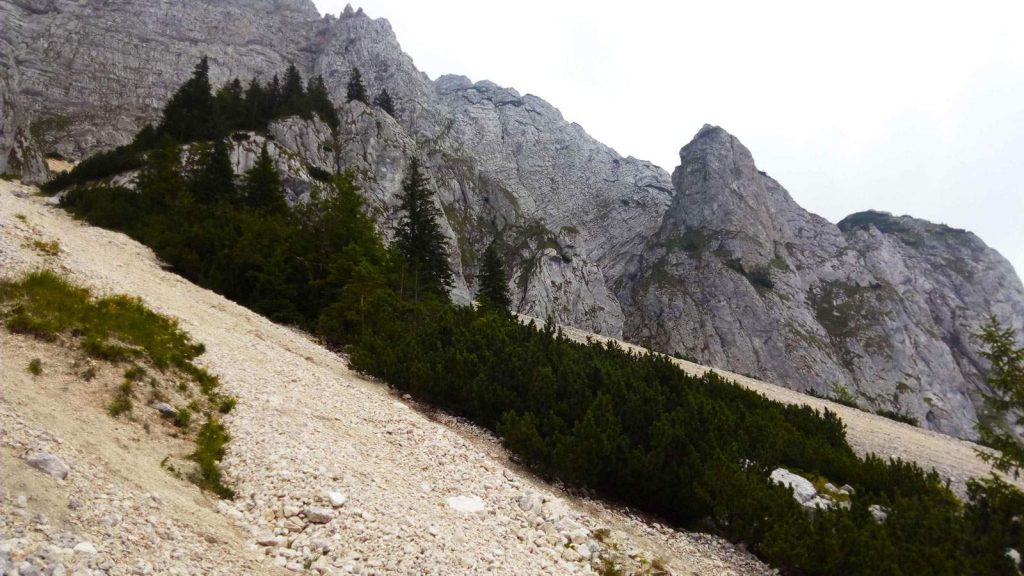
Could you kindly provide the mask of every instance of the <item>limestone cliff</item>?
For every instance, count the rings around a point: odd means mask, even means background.
[[[969,437],[978,404],[978,361],[969,334],[989,312],[1024,329],[1024,290],[1008,263],[971,234],[907,218],[871,213],[852,216],[837,226],[800,208],[778,183],[757,170],[747,149],[720,128],[705,127],[681,152],[681,163],[672,176],[648,162],[618,155],[536,96],[459,76],[426,77],[401,48],[388,22],[349,8],[339,15],[321,17],[310,0],[144,0],[89,3],[48,0],[0,0],[4,26],[0,161],[25,148],[41,163],[37,148],[15,145],[37,136],[43,150],[74,158],[128,141],[140,126],[157,118],[162,104],[202,55],[209,55],[213,83],[255,76],[266,79],[294,63],[304,75],[322,74],[338,108],[341,125],[336,132],[319,123],[288,119],[271,127],[275,154],[292,198],[299,199],[316,184],[311,167],[329,172],[353,169],[384,236],[390,236],[405,166],[415,154],[425,161],[443,213],[456,277],[455,298],[466,302],[473,292],[477,253],[496,236],[508,258],[518,310],[639,343],[827,395],[845,387],[869,407],[902,410],[933,428]],[[354,67],[361,69],[371,97],[386,87],[397,103],[394,118],[376,107],[344,102],[345,83]],[[250,160],[259,138],[235,144],[237,169]]]
[[[821,394],[836,394],[841,387],[857,396],[865,407],[903,412],[932,428],[956,435],[971,436],[979,403],[980,365],[971,334],[990,312],[1019,330],[1024,326],[1024,289],[1009,263],[971,233],[910,218],[872,212],[851,215],[837,226],[800,208],[778,183],[757,169],[747,148],[721,128],[705,126],[680,153],[681,163],[672,176],[676,194],[656,236],[634,262],[633,273],[618,287],[627,315],[626,338],[651,343],[661,349]]]

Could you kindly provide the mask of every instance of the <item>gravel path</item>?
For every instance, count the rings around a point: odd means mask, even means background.
[[[56,268],[98,293],[124,293],[140,297],[154,310],[178,318],[183,328],[208,347],[201,361],[221,378],[225,391],[239,398],[237,407],[226,419],[232,440],[223,466],[239,497],[231,503],[215,502],[159,468],[160,452],[137,438],[141,432],[89,410],[62,394],[34,394],[31,378],[9,378],[0,405],[0,451],[4,464],[0,484],[0,561],[19,562],[48,553],[79,573],[249,573],[281,569],[329,574],[592,574],[608,559],[631,574],[655,563],[676,574],[765,574],[773,571],[729,544],[709,536],[675,531],[593,502],[570,497],[512,466],[490,435],[449,417],[432,417],[380,385],[351,372],[340,358],[300,333],[284,328],[162,270],[149,250],[122,235],[82,225],[19,185],[0,181],[0,276],[9,277],[40,266]],[[36,493],[9,473],[27,444],[43,434],[55,434],[62,443],[52,449],[72,467],[70,477]],[[40,344],[8,335],[0,342],[11,359],[0,362],[2,372],[24,372],[23,362]],[[31,511],[36,502],[50,502],[51,513],[65,516],[66,539],[59,530],[37,530]],[[102,515],[67,510],[69,502],[83,500],[133,521],[104,525]],[[48,257],[31,248],[33,240],[60,242],[60,254]],[[88,541],[101,559],[76,560],[75,541]],[[153,485],[171,495],[151,507]],[[162,527],[173,539],[152,538],[148,526]],[[142,442],[137,449],[114,449],[131,441]],[[55,382],[60,391],[76,384]]]

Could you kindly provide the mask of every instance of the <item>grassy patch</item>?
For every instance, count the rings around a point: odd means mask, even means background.
[[[32,243],[32,247],[37,251],[48,256],[54,256],[60,253],[61,250],[59,242],[55,241],[56,240],[47,242],[40,240],[34,240]]]
[[[0,282],[0,320],[8,330],[50,342],[62,341],[77,348],[88,357],[116,364],[126,364],[123,381],[106,407],[109,414],[115,417],[133,413],[136,385],[146,380],[150,373],[146,367],[178,383],[179,390],[191,398],[190,383],[198,387],[203,396],[177,411],[173,424],[186,431],[195,414],[207,414],[208,422],[198,434],[195,460],[199,469],[194,478],[199,485],[223,496],[231,491],[221,484],[216,466],[219,456],[211,461],[211,454],[222,454],[228,436],[214,414],[230,412],[236,399],[219,394],[219,378],[193,362],[206,349],[178,328],[177,321],[150,311],[139,299],[123,296],[97,298],[50,271],[36,271],[15,282]],[[29,366],[29,372],[42,371],[41,360],[36,359]],[[81,377],[86,380],[94,378],[97,372],[91,366]],[[148,377],[155,395],[159,395],[156,378]]]
[[[219,464],[225,453],[225,447],[229,439],[226,429],[215,416],[210,416],[199,432],[196,439],[196,450],[190,457],[198,464],[198,470],[193,478],[193,482],[223,498],[230,499],[234,497],[234,491],[223,484],[222,475]]]
[[[34,358],[28,363],[27,371],[34,376],[39,376],[42,372],[42,361],[38,358]]]

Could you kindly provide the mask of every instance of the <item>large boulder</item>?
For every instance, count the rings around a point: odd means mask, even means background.
[[[26,455],[24,459],[28,465],[46,474],[58,479],[63,480],[68,476],[70,469],[61,459],[54,455],[46,452],[33,452]]]

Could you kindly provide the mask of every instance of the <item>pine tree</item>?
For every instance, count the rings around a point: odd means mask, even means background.
[[[281,108],[281,89],[279,80],[277,75],[275,74],[266,89],[266,94],[264,116],[268,124],[273,118],[277,117]]]
[[[243,117],[240,128],[247,130],[265,130],[270,117],[266,116],[268,109],[268,96],[264,88],[257,79],[253,78],[245,92],[244,101],[244,110]]]
[[[346,97],[348,102],[355,100],[365,103],[367,103],[367,94],[365,85],[362,79],[360,70],[357,68],[353,68],[347,87]]]
[[[497,246],[496,239],[492,241],[484,251],[481,265],[477,278],[478,287],[477,298],[482,309],[508,313],[512,304],[508,286],[507,276]]]
[[[182,143],[211,138],[217,134],[219,130],[209,76],[208,58],[204,55],[194,70],[192,77],[180,87],[165,106],[159,132],[170,136]]]
[[[990,461],[997,470],[1012,473],[1016,479],[1024,469],[1024,443],[1011,432],[1003,429],[1004,424],[1008,419],[1016,426],[1024,425],[1024,348],[1018,347],[1014,328],[1003,328],[993,315],[976,336],[984,344],[980,354],[989,361],[991,365],[985,379],[992,393],[983,395],[991,420],[982,417],[977,426],[982,443],[1000,451],[996,456],[984,451],[978,451],[983,460]]]
[[[280,177],[268,152],[266,142],[262,147],[260,155],[254,165],[246,173],[244,193],[246,204],[253,208],[276,212],[281,212],[287,210],[287,204],[284,197],[283,188]]]
[[[234,202],[236,196],[234,182],[234,174],[227,145],[222,137],[214,141],[212,147],[202,155],[197,171],[193,178],[194,194],[197,200],[203,203]]]
[[[395,117],[395,112],[394,103],[390,94],[386,89],[382,89],[381,91],[376,97],[374,101],[374,105],[380,108],[393,117]]]
[[[417,159],[413,157],[403,183],[403,194],[399,209],[403,212],[396,231],[396,248],[405,260],[410,272],[411,291],[415,300],[423,292],[445,295],[454,282],[448,263],[448,251],[446,239],[439,226],[440,212],[433,202],[433,196]]]
[[[339,120],[336,111],[324,82],[323,77],[318,75],[316,78],[311,78],[308,83],[307,90],[307,96],[311,109],[315,113],[326,123],[333,129],[337,129],[339,125]]]
[[[285,73],[284,80],[281,90],[281,102],[280,109],[278,113],[282,116],[289,116],[296,115],[308,119],[310,115],[307,102],[307,96],[302,81],[301,75],[294,64],[290,64]]]
[[[148,153],[146,161],[136,178],[136,186],[143,203],[146,208],[155,212],[163,210],[167,207],[175,205],[185,189],[185,183],[182,177],[182,168],[179,149],[173,138],[165,134],[157,143],[153,150]]]
[[[216,113],[221,129],[225,132],[241,128],[245,118],[244,91],[240,81],[236,78],[218,90],[215,96],[215,103]]]

